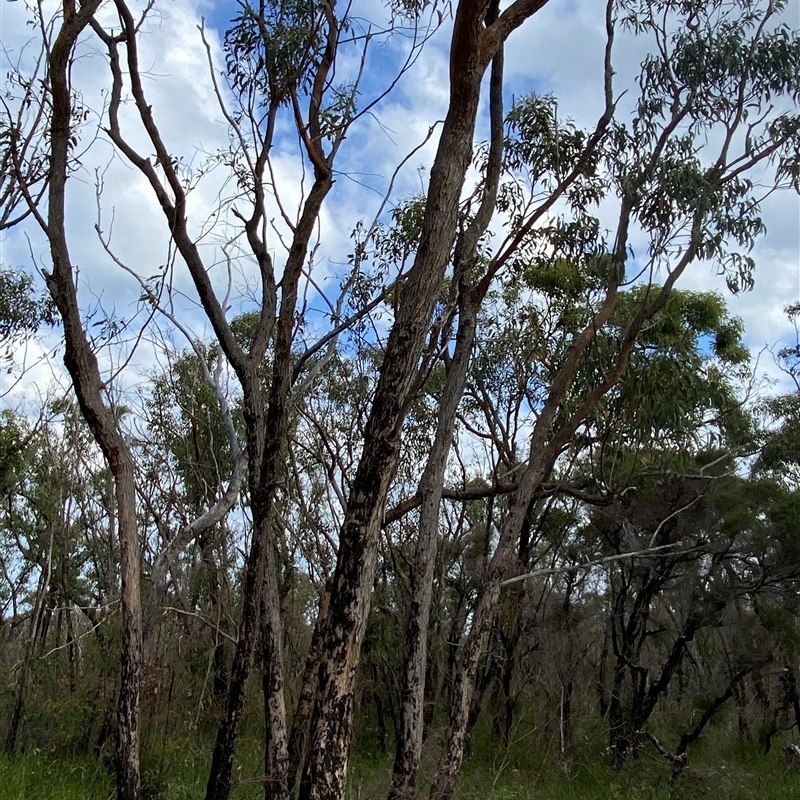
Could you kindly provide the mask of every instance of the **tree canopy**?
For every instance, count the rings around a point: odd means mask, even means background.
[[[800,193],[800,39],[782,1],[608,0],[601,26],[595,122],[573,119],[543,82],[506,77],[506,50],[529,36],[557,0],[351,4],[294,0],[227,5],[225,25],[203,21],[193,36],[193,87],[215,146],[200,140],[180,113],[185,98],[166,93],[149,39],[170,24],[158,3],[83,1],[25,6],[31,41],[8,61],[0,125],[0,231],[31,240],[27,269],[0,263],[0,334],[10,371],[19,345],[40,336],[61,355],[70,389],[54,399],[0,411],[1,560],[0,637],[13,681],[3,702],[6,752],[35,741],[112,753],[118,800],[168,792],[166,742],[196,734],[196,770],[208,800],[242,795],[243,740],[261,752],[254,782],[273,800],[343,800],[352,758],[367,739],[386,762],[383,788],[390,800],[450,799],[481,724],[504,753],[521,734],[569,768],[581,735],[601,727],[615,769],[651,744],[679,776],[695,743],[721,714],[738,714],[738,738],[757,740],[766,751],[800,733],[798,686],[798,349],[787,345],[776,354],[789,388],[771,395],[757,385],[743,321],[727,307],[725,291],[746,292],[759,277],[756,243],[768,234],[763,208],[773,192]],[[448,42],[439,79],[445,118],[405,119],[408,131],[392,132],[385,122],[405,86],[424,79],[427,52]],[[641,51],[639,72],[630,76],[617,51]],[[158,55],[168,65],[191,55],[184,43]],[[697,269],[717,274],[718,288],[698,289]],[[423,151],[430,167],[407,178]],[[403,143],[396,160],[381,136]],[[158,770],[148,765],[162,742]]]

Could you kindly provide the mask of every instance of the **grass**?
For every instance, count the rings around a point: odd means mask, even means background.
[[[587,749],[584,761],[576,757],[568,767],[554,766],[554,759],[537,766],[534,753],[512,749],[503,753],[484,747],[465,764],[458,792],[459,800],[798,800],[800,796],[800,772],[785,768],[779,751],[764,756],[754,748],[735,747],[724,752],[722,747],[711,745],[695,753],[683,776],[671,781],[670,767],[648,751],[618,772],[608,768],[603,758]],[[88,759],[30,748],[11,757],[0,753],[0,800],[108,800],[115,796],[113,776],[105,765]],[[190,742],[174,740],[158,751],[143,755],[143,800],[187,800],[203,796],[209,754]],[[352,761],[348,800],[385,800],[392,760],[358,752]],[[257,740],[242,740],[236,769],[239,784],[231,796],[237,800],[264,796],[257,777],[261,758]],[[420,791],[425,798],[427,785],[423,779]]]
[[[44,752],[35,747],[11,756],[0,752],[0,800],[109,800],[115,796],[114,778],[101,764],[85,759],[56,758],[52,753]]]

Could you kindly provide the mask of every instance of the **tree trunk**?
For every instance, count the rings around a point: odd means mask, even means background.
[[[702,732],[715,714],[733,695],[735,687],[754,667],[748,666],[735,674],[730,680],[725,690],[714,698],[705,710],[700,719],[691,731],[682,734],[676,753],[677,757],[685,756],[688,746],[698,739]],[[758,669],[768,664],[771,658],[754,668]]]
[[[505,575],[508,561],[512,552],[502,538],[490,562],[485,586],[473,615],[473,622],[466,639],[455,677],[452,694],[449,726],[445,738],[445,745],[435,773],[430,792],[431,800],[447,800],[452,796],[464,756],[469,732],[469,722],[479,663],[493,624],[501,587],[501,580]]]
[[[794,714],[794,724],[800,734],[800,693],[798,690],[796,675],[793,664],[787,664],[785,668],[786,670],[786,684],[789,697]]]
[[[140,788],[139,757],[140,693],[142,646],[140,587],[141,569],[137,525],[133,460],[126,442],[119,429],[116,414],[103,401],[105,386],[101,378],[97,361],[83,329],[64,223],[65,197],[71,145],[72,101],[69,72],[76,42],[100,5],[100,0],[88,0],[77,10],[73,1],[65,4],[63,24],[50,52],[50,77],[52,97],[51,152],[49,179],[47,234],[51,248],[52,272],[44,276],[64,325],[65,352],[64,361],[73,383],[82,413],[108,464],[114,483],[120,552],[122,643],[120,688],[117,712],[117,792],[119,800],[139,800]]]
[[[488,0],[471,3],[461,2],[456,10],[450,62],[450,104],[430,177],[428,197],[417,254],[402,291],[366,429],[361,459],[354,479],[339,540],[339,550],[332,588],[329,623],[325,635],[318,699],[313,725],[309,758],[300,789],[301,800],[340,800],[345,792],[349,748],[352,736],[353,686],[368,613],[375,572],[378,541],[388,487],[398,459],[400,431],[410,393],[416,380],[417,364],[426,337],[434,300],[441,284],[455,234],[460,193],[472,153],[472,144],[482,76],[493,53],[482,52],[481,43]]]
[[[15,749],[24,706],[25,698],[32,659],[42,622],[42,617],[46,589],[49,583],[52,557],[52,530],[51,532],[50,546],[46,564],[42,569],[35,597],[35,601],[31,616],[30,630],[25,646],[17,686],[15,703],[5,741],[5,752],[12,755]]]
[[[473,615],[472,624],[464,645],[454,683],[449,725],[444,746],[430,790],[431,800],[449,800],[452,796],[464,756],[469,728],[469,717],[479,662],[495,620],[502,584],[511,565],[518,561],[517,552],[520,535],[525,525],[536,488],[551,472],[560,448],[573,434],[584,411],[580,410],[553,435],[551,429],[558,409],[574,375],[581,356],[591,341],[595,332],[610,316],[616,303],[617,293],[615,284],[611,284],[601,307],[590,322],[575,339],[551,387],[531,436],[530,457],[527,467],[511,500],[508,513],[503,523],[498,542],[489,564],[483,590]]]
[[[311,719],[316,696],[322,652],[323,632],[329,609],[330,587],[326,586],[321,597],[318,613],[303,674],[300,692],[294,713],[288,747],[289,771],[287,780],[289,796],[293,796],[299,771],[304,764],[309,723]]]
[[[405,639],[406,652],[405,656],[400,720],[389,800],[412,800],[423,744],[425,678],[427,659],[427,641],[439,523],[439,512],[446,466],[458,405],[464,390],[475,337],[477,310],[472,302],[462,302],[456,347],[443,392],[436,435],[418,490],[421,497],[419,531],[412,577],[411,600]]]
[[[262,683],[265,723],[264,764],[264,800],[283,800],[288,797],[288,750],[284,685],[283,650],[283,629],[274,552],[274,547],[270,541],[268,547],[265,577],[261,603]]]
[[[568,748],[570,739],[571,727],[571,720],[572,700],[574,688],[574,682],[571,680],[562,681],[560,703],[560,723],[559,727],[560,751],[562,759],[566,758]]]
[[[244,392],[244,415],[248,431],[249,483],[253,523],[253,538],[248,556],[243,591],[243,605],[239,636],[231,670],[225,716],[218,730],[205,800],[228,800],[235,745],[244,705],[245,688],[252,664],[259,609],[266,571],[267,583],[274,595],[266,599],[270,614],[270,638],[275,637],[276,648],[270,647],[271,656],[278,657],[282,651],[280,637],[280,605],[273,554],[266,552],[273,546],[271,517],[278,478],[278,466],[284,443],[291,376],[291,346],[294,329],[298,284],[310,237],[324,200],[333,184],[330,174],[318,178],[310,191],[297,226],[282,280],[283,292],[275,335],[273,369],[267,413],[263,413],[258,362],[250,361],[240,376]],[[280,724],[275,716],[285,712],[281,663],[271,668],[269,725],[272,730],[266,735],[279,750],[269,757],[273,765],[288,764],[286,750],[285,720]]]
[[[198,537],[198,544],[200,548],[202,561],[207,574],[209,585],[209,597],[212,615],[216,625],[213,643],[213,668],[214,672],[213,683],[213,694],[215,698],[223,698],[227,692],[228,674],[225,652],[225,640],[220,631],[222,621],[225,615],[225,605],[223,597],[223,589],[224,579],[214,556],[211,540],[205,534]]]
[[[269,527],[268,519],[262,514],[258,514],[260,524],[256,524],[257,512],[253,510],[254,521],[253,538],[247,560],[242,593],[243,601],[239,633],[230,675],[224,718],[218,730],[212,757],[211,767],[206,792],[206,800],[227,800],[231,789],[230,780],[233,767],[235,744],[244,703],[245,689],[252,663],[265,565],[265,541],[268,535],[263,529]],[[261,502],[271,499],[262,497]]]
[[[459,322],[454,351],[442,393],[435,437],[418,489],[421,498],[419,530],[412,576],[411,599],[405,641],[406,647],[400,720],[389,800],[409,800],[413,798],[422,749],[425,719],[424,708],[428,629],[433,588],[440,505],[446,468],[458,407],[465,388],[476,335],[477,315],[486,290],[479,290],[471,286],[471,265],[477,260],[479,243],[494,213],[501,166],[503,142],[503,50],[501,45],[492,63],[490,90],[491,143],[485,179],[485,187],[479,210],[456,249],[456,272],[461,274],[459,294]],[[487,24],[495,22],[499,3],[492,2],[487,12]]]

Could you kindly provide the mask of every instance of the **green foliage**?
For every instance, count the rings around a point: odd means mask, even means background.
[[[38,294],[33,285],[33,278],[25,272],[0,267],[0,340],[22,334],[33,334],[42,323],[55,324],[55,308],[49,296]]]
[[[231,330],[237,342],[245,352],[249,352],[252,347],[260,317],[260,312],[253,311],[243,313],[235,317],[230,324]]]
[[[671,257],[680,257],[674,245],[676,231],[694,229],[699,257],[716,262],[734,291],[752,286],[753,261],[745,254],[764,230],[757,201],[751,197],[752,182],[736,172],[721,180],[730,158],[726,148],[712,165],[703,164],[703,145],[697,140],[716,126],[736,126],[748,120],[744,160],[767,161],[776,166],[779,180],[796,186],[800,160],[800,116],[792,110],[766,120],[763,113],[778,97],[794,103],[800,93],[800,41],[798,33],[781,24],[769,29],[768,19],[783,9],[785,2],[765,4],[747,0],[741,3],[676,3],[669,0],[654,3],[631,0],[620,5],[623,24],[639,33],[651,32],[660,46],[643,61],[640,81],[641,95],[631,127],[615,124],[610,142],[612,169],[623,196],[628,198],[640,223],[651,236],[651,254],[667,265]],[[663,130],[678,125],[681,133],[664,140]]]
[[[183,482],[188,503],[196,511],[205,507],[220,485],[229,478],[232,467],[230,445],[218,401],[213,389],[204,375],[196,354],[186,352],[176,356],[167,370],[153,377],[150,396],[145,400],[149,426],[160,442],[175,458],[176,470]]]
[[[0,496],[5,496],[11,494],[18,481],[22,479],[27,465],[26,451],[30,440],[30,432],[28,423],[25,419],[16,415],[8,409],[1,409],[0,414]]]
[[[619,771],[607,768],[593,743],[585,743],[582,755],[561,769],[541,763],[540,754],[521,740],[505,758],[497,756],[493,742],[483,741],[466,765],[458,793],[465,800],[670,800],[749,800],[756,797],[772,800],[795,800],[797,773],[783,768],[777,753],[766,758],[760,753],[733,749],[723,733],[679,779],[671,782],[669,765],[645,757]],[[110,800],[116,795],[112,775],[96,760],[31,750],[13,757],[0,753],[0,793],[9,800]],[[177,739],[167,742],[168,751],[183,754],[179,768],[170,772],[165,782],[155,783],[149,778],[142,792],[154,800],[189,800],[204,791],[205,756],[195,742]],[[387,791],[391,760],[355,752],[350,776],[349,797],[384,797]],[[259,774],[260,753],[257,738],[243,737],[237,772],[239,783],[233,793],[233,797],[256,797],[264,791],[255,776]],[[147,755],[147,776],[158,776],[157,760]]]
[[[723,298],[719,294],[674,290],[665,304],[638,334],[621,380],[595,407],[594,420],[599,436],[631,447],[633,442],[679,449],[695,445],[701,436],[711,442],[723,442],[739,447],[752,446],[754,434],[749,416],[742,411],[737,388],[748,376],[749,352],[742,342],[743,323],[729,315]],[[533,410],[542,400],[576,334],[586,325],[614,267],[607,256],[588,256],[575,263],[563,258],[535,260],[516,269],[481,322],[486,337],[476,357],[473,373],[476,382],[500,402],[517,403],[521,395]],[[639,284],[619,294],[612,318],[597,334],[584,356],[562,407],[561,421],[612,371],[627,336],[642,310],[659,294],[660,286]]]
[[[766,419],[761,450],[753,465],[753,474],[758,475],[769,475],[775,477],[796,489],[800,488],[800,391],[795,391],[790,393],[766,399],[760,407]],[[778,360],[787,375],[800,390],[800,336],[796,344],[782,348],[778,353]],[[785,311],[797,330],[800,313],[800,303],[786,307]]]
[[[12,362],[14,355],[14,350],[20,340],[35,334],[43,324],[50,325],[55,324],[56,316],[55,306],[49,296],[37,293],[31,276],[23,271],[0,267],[0,362]]]
[[[225,32],[224,45],[227,71],[233,88],[242,95],[255,95],[260,105],[281,105],[290,101],[290,92],[298,86],[308,89],[309,71],[313,68],[320,44],[319,30],[320,20],[319,5],[311,0],[275,0],[261,4],[259,10],[247,3],[241,4],[241,9],[231,21],[231,27]]]
[[[567,195],[570,205],[574,209],[598,202],[605,193],[606,185],[599,172],[600,152],[596,150],[587,159],[583,154],[590,134],[578,128],[570,118],[559,119],[557,99],[552,95],[529,94],[515,101],[506,118],[507,134],[504,153],[504,167],[509,174],[522,174],[529,186],[552,190],[560,181],[580,166],[580,173],[576,182],[569,187]],[[501,190],[498,207],[502,212],[513,209],[514,184],[506,182]]]
[[[759,473],[770,473],[787,477],[791,474],[797,475],[800,464],[800,395],[791,395],[781,398],[776,398],[768,402],[768,409],[781,420],[779,427],[768,432],[764,445],[754,465],[754,472]]]
[[[379,226],[374,238],[375,253],[374,257],[379,264],[388,265],[402,265],[415,250],[420,237],[427,199],[424,195],[414,195],[400,201],[392,208],[388,224]]]
[[[717,294],[673,291],[664,307],[646,324],[635,345],[620,383],[598,406],[598,413],[627,421],[629,435],[647,442],[670,442],[679,447],[685,446],[688,440],[700,435],[715,436],[707,420],[712,419],[719,436],[734,438],[743,436],[735,378],[746,377],[750,353],[741,340],[743,329],[741,320],[729,316],[722,298]],[[610,324],[610,338],[599,337],[595,353],[600,357],[596,363],[586,362],[592,372],[582,379],[589,383],[611,368],[617,349],[637,314],[657,294],[659,287],[640,286],[621,295]]]

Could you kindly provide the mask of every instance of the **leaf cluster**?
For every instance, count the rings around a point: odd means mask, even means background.
[[[224,49],[227,74],[233,89],[241,95],[259,95],[259,105],[283,105],[290,101],[292,91],[298,86],[308,88],[313,69],[320,56],[321,38],[319,34],[320,22],[320,6],[312,0],[280,0],[268,2],[260,1],[256,9],[249,3],[243,3],[240,12],[233,18],[224,38]]]

